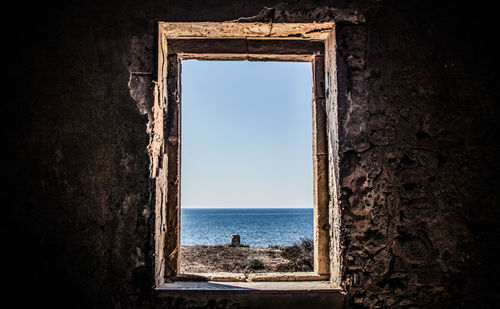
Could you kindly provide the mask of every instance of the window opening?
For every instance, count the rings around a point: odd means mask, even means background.
[[[312,112],[311,103],[312,68],[310,62],[268,62],[183,60],[182,64],[181,85],[182,92],[181,177],[181,240],[180,273],[206,273],[223,272],[244,273],[313,271],[313,204]]]

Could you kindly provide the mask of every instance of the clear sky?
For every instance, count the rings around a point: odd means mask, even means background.
[[[311,63],[228,61],[211,61],[183,60],[182,66],[181,197],[181,207],[233,208],[276,207],[313,207],[312,117],[311,102],[312,82]]]

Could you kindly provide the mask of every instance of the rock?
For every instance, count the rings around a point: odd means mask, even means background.
[[[230,246],[236,247],[240,246],[240,236],[237,234],[232,234],[230,238]]]

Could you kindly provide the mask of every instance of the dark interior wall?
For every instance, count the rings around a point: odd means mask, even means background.
[[[350,292],[351,305],[369,306],[453,308],[464,307],[477,308],[493,306],[490,299],[498,299],[497,280],[499,269],[495,255],[499,233],[498,186],[498,105],[493,86],[497,64],[489,41],[491,22],[488,18],[488,7],[470,7],[432,3],[404,1],[381,6],[373,16],[367,17],[367,25],[347,27],[337,36],[350,38],[341,45],[340,52],[347,60],[341,68],[350,79],[345,87],[347,104],[339,104],[340,126],[341,196],[343,205],[342,230],[344,237],[344,281]]]
[[[336,1],[330,2],[288,1],[287,5],[275,1],[120,1],[26,5],[18,3],[11,12],[20,12],[23,22],[7,28],[9,84],[12,99],[5,102],[5,130],[9,143],[5,163],[7,223],[3,225],[8,263],[10,293],[21,303],[28,301],[86,307],[152,306],[152,211],[147,148],[149,138],[146,129],[155,71],[155,30],[157,21],[222,21],[258,15],[254,20],[299,21],[353,20],[362,15],[364,24],[346,30],[346,37],[356,37],[348,31],[358,31],[365,40],[361,42],[343,41],[339,49],[346,57],[345,72],[354,82],[345,86],[351,102],[340,107],[341,124],[341,174],[343,213],[344,280],[351,306],[488,307],[493,298],[498,300],[496,279],[499,273],[495,255],[498,231],[498,114],[495,72],[497,67],[491,43],[494,26],[491,7],[436,3],[429,1]]]

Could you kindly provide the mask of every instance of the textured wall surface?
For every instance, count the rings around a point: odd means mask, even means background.
[[[497,279],[500,273],[497,258],[500,216],[498,207],[499,135],[496,73],[498,66],[491,44],[494,26],[493,8],[483,5],[449,5],[432,1],[289,1],[285,4],[274,1],[130,1],[126,0],[32,5],[16,4],[11,12],[20,12],[23,21],[6,29],[9,98],[4,101],[4,128],[8,139],[4,175],[8,182],[4,202],[7,221],[3,224],[5,267],[10,294],[19,305],[28,302],[76,307],[152,307],[164,304],[170,307],[245,307],[231,300],[157,300],[152,293],[153,273],[154,190],[151,186],[148,148],[156,62],[156,22],[161,21],[273,21],[286,22],[341,21],[352,23],[337,34],[343,76],[338,115],[341,227],[340,234],[343,283],[350,307],[490,308],[499,298]]]
[[[341,42],[340,53],[346,61],[338,66],[352,79],[344,88],[345,104],[339,103],[339,143],[343,248],[343,281],[350,293],[352,304],[373,307],[421,307],[426,308],[489,307],[492,296],[498,300],[497,284],[498,265],[493,262],[499,229],[498,188],[498,106],[495,102],[496,94],[489,88],[495,66],[487,39],[487,28],[479,28],[469,20],[481,20],[480,16],[449,6],[424,5],[420,7],[402,4],[382,6],[366,25],[345,27],[337,37],[359,38]]]

